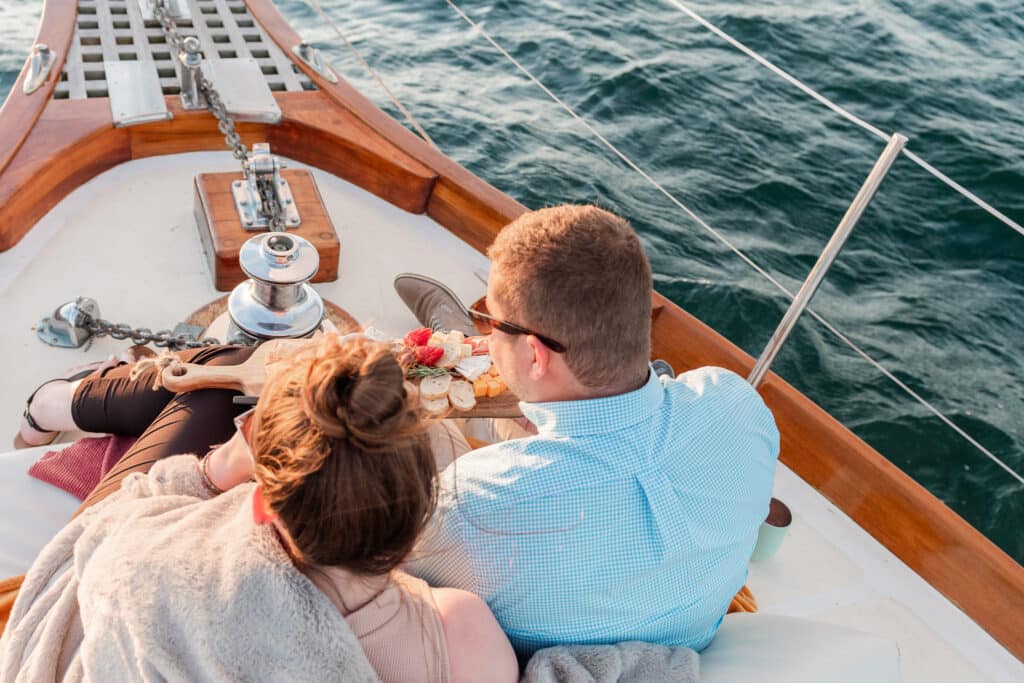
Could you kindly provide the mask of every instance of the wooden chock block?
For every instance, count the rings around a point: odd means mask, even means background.
[[[199,232],[216,288],[221,291],[229,291],[246,278],[239,265],[239,253],[243,243],[260,232],[245,230],[241,224],[232,194],[231,183],[241,177],[239,172],[197,174],[195,181],[194,212]],[[319,269],[312,282],[329,282],[337,279],[340,249],[340,243],[311,172],[301,169],[286,169],[280,172],[289,185],[302,222],[298,227],[288,229],[287,233],[305,238],[318,249],[320,260]]]

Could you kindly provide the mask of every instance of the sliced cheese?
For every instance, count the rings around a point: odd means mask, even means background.
[[[437,363],[437,367],[448,368],[454,368],[460,360],[460,344],[442,343],[441,347],[444,351],[444,353]]]
[[[474,381],[486,373],[491,364],[491,360],[489,356],[469,356],[471,357],[461,359],[455,367],[454,370],[470,381]]]

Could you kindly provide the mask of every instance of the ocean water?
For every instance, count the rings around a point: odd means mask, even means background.
[[[466,0],[461,6],[541,80],[676,196],[792,290],[805,277],[885,144],[816,103],[663,2]],[[628,218],[642,236],[654,267],[656,288],[749,352],[758,355],[789,304],[782,294],[628,168],[525,78],[442,0],[323,0],[323,6],[445,153],[531,208],[566,202],[595,202]],[[902,158],[894,167],[816,296],[813,307],[1016,471],[1024,474],[1024,238]],[[692,8],[838,103],[885,131],[901,131],[914,151],[1020,223],[1024,215],[1024,1],[770,0],[762,3],[693,1]],[[775,363],[776,370],[1023,563],[1024,487],[806,316]],[[278,6],[302,35],[322,48],[344,77],[398,118],[398,113],[334,34],[302,0],[279,0]],[[33,38],[41,5],[37,0],[0,0],[0,92],[7,94]]]

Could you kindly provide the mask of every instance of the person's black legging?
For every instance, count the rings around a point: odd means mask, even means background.
[[[170,455],[189,453],[204,455],[211,446],[228,441],[235,429],[232,419],[246,410],[247,406],[235,405],[231,399],[240,392],[221,389],[207,389],[178,394],[162,389],[152,390],[157,369],[148,370],[132,381],[129,377],[133,365],[124,364],[92,374],[83,380],[74,394],[71,410],[75,425],[86,431],[138,437],[137,441],[88,496],[79,510],[93,504],[120,488],[121,481],[129,472],[147,472],[155,461]],[[186,362],[208,365],[236,365],[245,361],[254,351],[253,347],[217,346],[178,352],[179,357]]]

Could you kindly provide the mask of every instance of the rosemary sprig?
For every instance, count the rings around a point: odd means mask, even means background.
[[[415,364],[406,371],[406,377],[411,379],[416,378],[423,378],[450,374],[448,370],[444,368],[427,366],[420,364]]]

